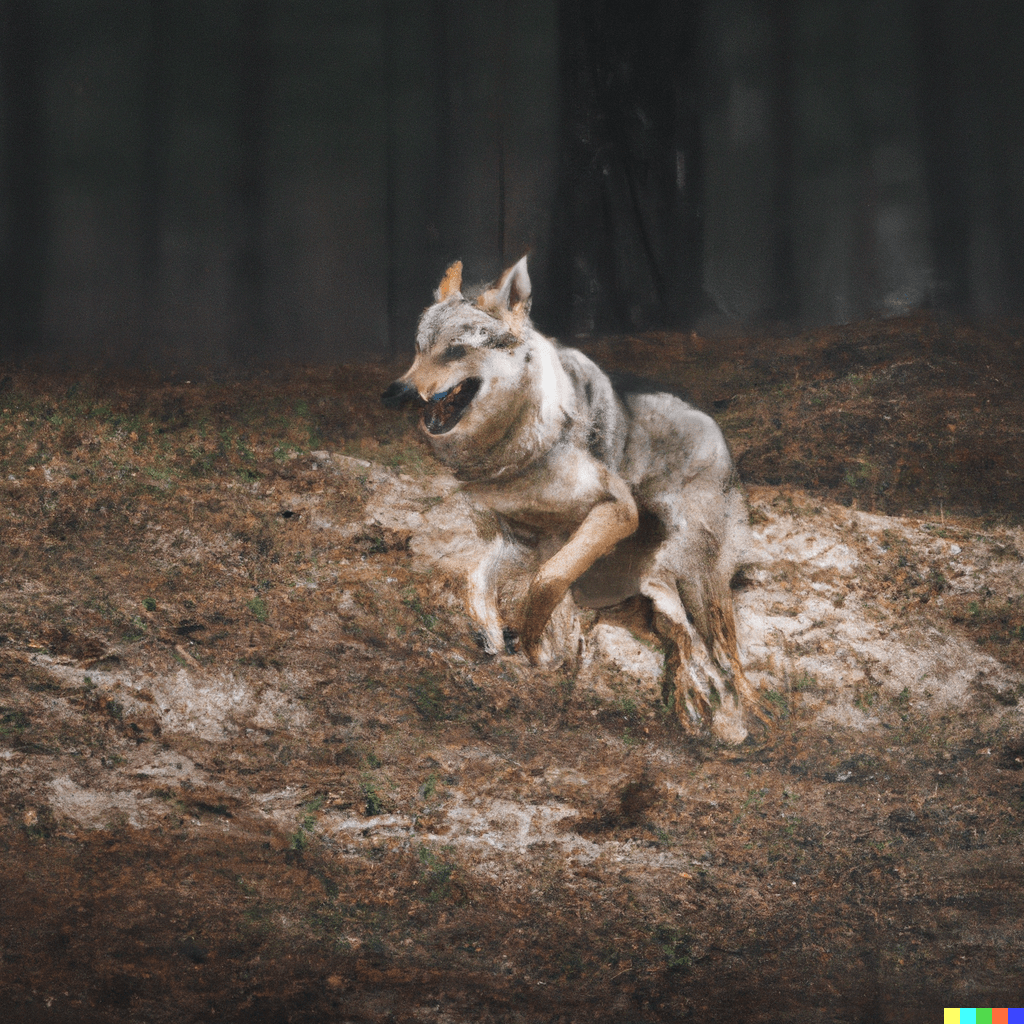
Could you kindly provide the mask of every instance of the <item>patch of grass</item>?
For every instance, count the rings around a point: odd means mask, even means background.
[[[185,668],[190,668],[194,667],[194,663],[197,659],[193,656],[189,655],[192,660],[191,662],[184,656],[176,650],[172,648],[168,652],[173,661]]]
[[[299,446],[292,444],[281,444],[274,447],[272,454],[276,463],[283,464],[289,461],[294,457],[301,453],[304,449]]]
[[[746,815],[749,810],[759,810],[768,791],[766,788],[756,788],[749,791],[736,815],[733,820],[733,825],[738,825]]]
[[[0,707],[0,738],[6,738],[20,736],[30,725],[30,717],[23,710]]]
[[[130,619],[122,640],[126,643],[133,643],[137,642],[145,637],[149,628],[149,624],[139,616],[134,616]]]
[[[437,784],[438,780],[436,772],[431,772],[420,788],[420,795],[423,800],[428,801],[434,798],[437,792]]]
[[[447,902],[457,898],[457,893],[453,884],[453,878],[457,866],[447,858],[455,850],[450,844],[440,847],[441,856],[428,846],[421,846],[417,854],[421,867],[419,882],[426,887],[426,898],[429,903]]]
[[[255,597],[246,602],[246,608],[257,621],[262,624],[267,622],[269,618],[268,608],[265,600],[259,597]]]
[[[638,722],[640,713],[639,708],[635,700],[629,697],[621,697],[615,703],[616,709],[624,718],[633,723]]]
[[[875,491],[879,478],[879,469],[869,461],[859,460],[856,465],[847,470],[844,476],[844,482],[856,495],[870,486],[871,493]]]
[[[450,698],[444,685],[444,677],[432,671],[426,671],[421,673],[410,689],[410,693],[414,704],[420,715],[429,722],[449,721],[456,717],[456,713],[450,704]]]
[[[955,597],[948,598],[945,608],[946,615],[955,623],[963,627],[973,641],[1000,660],[1017,667],[1024,667],[1024,601],[1012,598],[1001,601],[991,601],[983,596],[973,598]]]
[[[675,841],[672,835],[662,827],[654,827],[654,834],[655,840],[660,847],[667,848],[673,846]]]
[[[413,475],[420,476],[432,471],[434,467],[426,457],[422,448],[403,442],[392,442],[376,453],[376,458],[389,468],[400,469]]]
[[[856,686],[853,704],[860,710],[866,713],[870,711],[876,702],[877,694],[874,690],[868,689],[862,686]]]
[[[360,786],[364,802],[364,814],[369,817],[376,817],[386,812],[387,806],[378,789],[376,779],[368,774],[364,774],[360,782]]]
[[[800,693],[817,690],[819,686],[817,678],[805,669],[792,681],[791,688],[793,692]]]
[[[691,951],[692,939],[688,932],[662,923],[655,928],[652,938],[654,943],[661,953],[668,971],[674,973],[686,973],[692,965],[692,955]]]
[[[402,603],[414,612],[425,630],[431,633],[437,632],[438,616],[424,609],[420,596],[414,587],[408,587],[403,592]]]
[[[576,679],[574,675],[560,673],[557,677],[555,685],[561,701],[563,705],[567,705],[572,699],[576,686]]]
[[[216,461],[216,456],[214,452],[192,445],[187,448],[184,454],[187,460],[186,471],[187,475],[193,478],[202,478],[210,476],[214,472]]]
[[[308,847],[310,838],[314,832],[319,812],[325,801],[324,797],[318,796],[303,805],[303,813],[296,831],[289,836],[289,851],[302,854]]]

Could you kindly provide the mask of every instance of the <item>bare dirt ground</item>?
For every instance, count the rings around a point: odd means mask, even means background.
[[[750,492],[755,549],[736,590],[741,646],[751,673],[779,709],[775,733],[734,749],[686,737],[660,700],[661,653],[640,605],[585,619],[586,649],[578,672],[533,670],[520,656],[486,660],[437,557],[465,527],[452,486],[417,439],[412,416],[385,412],[376,397],[400,367],[287,368],[255,374],[144,377],[0,367],[0,975],[4,1020],[89,1022],[272,1021],[400,1022],[936,1021],[943,1005],[1020,1005],[1024,995],[1024,518],[1024,331],[1012,324],[970,325],[923,316],[782,337],[715,340],[677,334],[608,339],[586,346],[601,362],[680,386],[721,421]]]

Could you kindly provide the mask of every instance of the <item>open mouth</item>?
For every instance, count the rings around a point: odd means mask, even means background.
[[[451,430],[459,421],[477,393],[482,383],[481,378],[467,378],[452,388],[436,394],[429,399],[423,413],[423,423],[426,430],[433,435],[443,434]]]

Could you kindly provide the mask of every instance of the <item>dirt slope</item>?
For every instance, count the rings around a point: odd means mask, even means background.
[[[384,414],[375,399],[394,368],[289,369],[253,378],[144,380],[0,368],[0,985],[11,1021],[678,1021],[933,1021],[940,1006],[1019,1004],[1024,910],[1024,783],[1020,335],[1006,325],[981,329],[919,317],[782,339],[629,338],[592,346],[599,357],[683,387],[722,421],[751,493],[755,551],[736,594],[741,640],[751,675],[772,694],[780,724],[768,740],[731,749],[687,739],[660,703],[661,652],[638,607],[584,620],[585,655],[578,673],[534,671],[521,658],[483,659],[436,553],[462,522],[450,485],[416,440],[409,417]]]

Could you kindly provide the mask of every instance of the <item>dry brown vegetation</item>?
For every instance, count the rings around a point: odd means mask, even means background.
[[[9,1021],[678,1021],[933,1021],[942,1005],[1014,1005],[1024,969],[1024,797],[1022,533],[1024,334],[1012,324],[979,327],[922,316],[787,337],[719,340],[665,335],[607,339],[587,347],[601,362],[680,386],[721,421],[749,489],[765,561],[743,581],[738,599],[754,673],[779,707],[775,735],[733,750],[686,738],[649,680],[599,656],[578,676],[480,655],[454,592],[417,551],[414,532],[444,501],[411,417],[381,410],[376,398],[398,367],[361,366],[172,378],[0,367],[0,972]],[[630,627],[641,656],[658,656],[639,607],[601,621]]]

